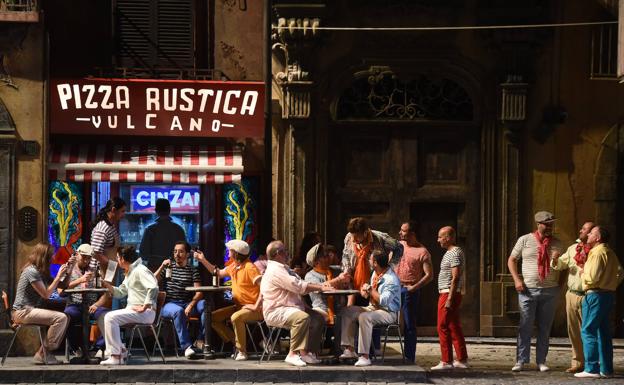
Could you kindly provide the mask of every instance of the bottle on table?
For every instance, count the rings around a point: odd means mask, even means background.
[[[214,272],[213,273],[212,282],[212,286],[219,287],[219,278],[218,273],[219,275],[219,271],[218,267],[215,266]]]
[[[95,272],[95,283],[94,287],[97,288],[101,288],[102,286],[101,275],[99,269],[96,269]]]

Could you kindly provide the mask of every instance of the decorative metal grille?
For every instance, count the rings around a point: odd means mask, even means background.
[[[469,121],[473,119],[473,104],[467,92],[459,85],[450,79],[429,77],[424,75],[420,75],[407,81],[400,80],[392,71],[386,70],[370,73],[364,77],[357,78],[349,89],[345,91],[338,101],[336,116],[337,120],[434,120]]]

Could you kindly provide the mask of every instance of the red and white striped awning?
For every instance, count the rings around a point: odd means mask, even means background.
[[[239,182],[243,171],[241,149],[237,147],[213,146],[167,146],[145,145],[90,145],[65,144],[61,145],[52,145],[48,157],[49,179],[82,182],[96,182],[100,181],[121,182],[195,184],[217,184]]]

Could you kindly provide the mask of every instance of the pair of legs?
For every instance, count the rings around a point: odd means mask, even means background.
[[[65,336],[69,323],[69,317],[64,313],[50,310],[31,307],[13,311],[12,316],[13,322],[20,324],[30,324],[45,325],[49,326],[44,341],[44,346],[41,346],[35,355],[35,359],[46,359],[45,354],[46,351],[50,352],[58,349]]]
[[[298,354],[305,356],[308,352],[316,354],[320,353],[322,340],[322,335],[324,323],[324,317],[315,311],[310,309],[291,311],[284,323],[277,325],[268,324],[270,326],[290,329],[290,348],[288,357]]]
[[[532,329],[536,321],[538,332],[537,336],[536,359],[536,364],[545,364],[549,346],[549,337],[555,313],[559,291],[559,287],[552,287],[550,288],[528,288],[523,292],[518,294],[520,311],[521,314],[517,340],[517,362],[525,364],[530,362],[530,352]]]
[[[63,312],[69,316],[69,328],[67,332],[67,335],[70,345],[74,350],[81,345],[82,334],[82,330],[76,327],[82,324],[82,309],[80,304],[68,304]],[[98,307],[95,312],[89,315],[89,318],[96,321],[99,329],[102,334],[95,343],[95,347],[103,350],[105,347],[103,331],[104,331],[104,315],[111,310],[106,307]]]
[[[461,326],[460,313],[460,307],[463,296],[459,293],[455,293],[452,298],[451,306],[448,309],[445,305],[448,299],[449,293],[440,293],[438,304],[437,328],[439,337],[441,354],[441,362],[448,364],[452,364],[453,360],[453,348],[455,349],[456,359],[457,361],[465,363],[468,358],[465,340]]]
[[[582,314],[582,301],[584,297],[569,291],[567,291],[565,296],[566,304],[567,329],[572,348],[572,356],[570,369],[574,371],[584,367],[584,361],[583,344],[581,336]]]
[[[609,375],[613,375],[613,348],[609,322],[610,314],[613,308],[614,302],[614,293],[610,292],[602,292],[598,293],[589,293],[585,295],[582,305],[582,315],[583,319],[582,330],[582,337],[585,362],[585,372],[589,373]]]
[[[359,323],[358,338],[358,353],[368,359],[370,350],[373,331],[373,326],[380,324],[388,324],[396,321],[397,313],[391,313],[385,310],[375,308],[371,306],[366,307],[354,306],[350,306],[345,308],[342,314],[341,325],[341,344],[346,349],[352,351],[354,350],[356,323]]]
[[[120,331],[120,327],[127,324],[135,323],[148,324],[153,323],[155,316],[155,311],[152,309],[148,309],[141,313],[135,311],[130,308],[115,310],[105,313],[104,320],[104,330],[106,349],[106,355],[110,355],[115,360],[120,360],[120,357],[125,350],[125,347],[121,339]]]
[[[240,307],[239,305],[233,305],[216,310],[212,314],[212,327],[224,342],[235,343],[236,349],[240,352],[247,353],[246,326],[247,322],[259,321],[263,319],[262,311],[254,311]],[[233,329],[225,325],[228,319],[232,321]]]
[[[180,345],[180,349],[183,351],[193,344],[192,343],[188,327],[188,318],[184,311],[189,303],[178,301],[172,301],[165,304],[161,310],[161,317],[172,320],[177,334]],[[200,315],[201,326],[200,331],[200,336],[204,334],[206,320],[204,314],[205,300],[200,300],[193,309],[190,315]]]
[[[406,287],[401,287],[401,294],[402,314],[404,329],[405,351],[405,356],[407,360],[413,363],[415,360],[417,341],[417,318],[420,293],[420,289],[415,290],[414,292],[409,292]]]

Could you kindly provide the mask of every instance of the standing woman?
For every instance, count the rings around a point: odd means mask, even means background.
[[[157,280],[152,272],[142,264],[134,247],[126,246],[119,249],[117,256],[118,265],[125,271],[125,278],[121,285],[116,288],[106,281],[102,281],[104,286],[108,289],[110,294],[115,298],[127,297],[127,308],[110,311],[104,316],[105,340],[106,348],[110,358],[99,363],[103,365],[117,365],[122,364],[127,352],[120,335],[120,326],[133,323],[148,324],[154,322],[159,287]]]
[[[126,202],[122,199],[118,197],[113,197],[107,203],[98,213],[96,224],[92,231],[91,236],[90,243],[93,249],[93,258],[89,269],[94,270],[98,267],[103,274],[106,270],[109,260],[115,261],[118,249],[120,245],[120,236],[117,228],[121,219],[125,216],[126,210]]]
[[[55,249],[48,244],[38,243],[28,258],[28,262],[23,268],[18,282],[16,296],[12,309],[12,320],[17,324],[36,324],[49,326],[44,343],[34,355],[34,362],[43,363],[50,365],[59,363],[53,355],[48,353],[57,349],[63,340],[69,323],[69,318],[65,313],[41,308],[42,300],[48,299],[55,290],[67,271],[67,264],[61,266],[55,278],[48,284],[50,280],[50,263]]]

